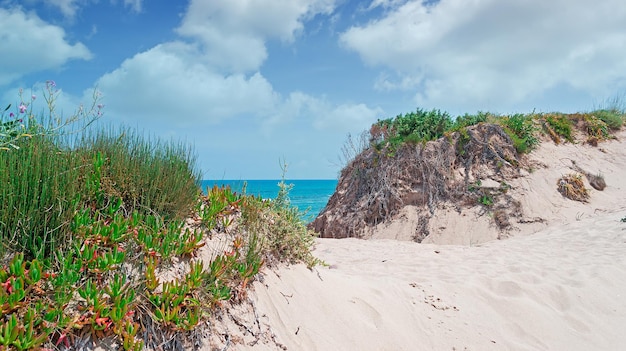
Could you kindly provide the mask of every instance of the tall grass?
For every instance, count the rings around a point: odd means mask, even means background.
[[[606,124],[607,127],[612,130],[619,130],[624,122],[624,113],[616,109],[603,109],[597,110],[592,112],[592,114]]]
[[[41,256],[56,250],[60,244],[68,240],[67,226],[72,216],[73,202],[81,189],[77,181],[80,170],[79,160],[58,147],[53,137],[37,136],[30,139],[23,139],[18,143],[19,149],[7,151],[0,151],[0,239],[3,243],[2,252],[6,249],[28,252],[32,256]]]
[[[102,128],[84,134],[78,144],[76,151],[84,163],[88,162],[95,154],[100,153],[104,159],[101,177],[102,190],[108,198],[121,198],[128,214],[136,210],[143,213],[153,212],[167,219],[183,218],[188,215],[195,205],[199,195],[200,173],[197,168],[195,155],[191,147],[182,143],[164,141],[146,137],[128,128],[115,130]]]
[[[83,132],[72,139],[57,135],[39,135],[18,141],[19,149],[0,152],[0,238],[4,245],[0,250],[22,251],[32,258],[46,256],[70,242],[69,224],[77,208],[87,206],[99,206],[92,203],[93,197],[87,181],[94,176],[94,156],[101,155],[103,163],[98,172],[104,202],[98,205],[103,206],[114,200],[121,199],[123,208],[127,214],[134,212],[156,214],[165,220],[182,219],[190,213],[198,199],[200,174],[195,165],[195,157],[191,148],[179,143],[168,143],[148,138],[129,129],[114,130],[101,128]]]

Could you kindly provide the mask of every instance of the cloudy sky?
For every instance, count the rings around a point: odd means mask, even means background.
[[[380,0],[365,1],[335,0],[0,0],[0,104],[16,104],[18,88],[40,95],[45,80],[54,80],[62,92],[59,107],[66,112],[88,102],[95,86],[102,92],[106,123],[125,124],[153,135],[193,142],[205,179],[274,179],[280,176],[279,159],[289,162],[288,178],[335,178],[340,168],[339,155],[348,133],[356,135],[377,120],[422,108],[439,108],[455,115],[482,110],[500,113],[540,111],[586,111],[626,91],[626,8],[622,0],[444,0],[436,1]]]

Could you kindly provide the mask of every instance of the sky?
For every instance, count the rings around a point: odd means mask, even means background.
[[[40,97],[47,81],[54,80],[60,92],[56,110],[68,116],[81,105],[90,105],[95,88],[101,93],[104,114],[99,123],[128,126],[150,136],[192,144],[205,179],[280,179],[282,160],[288,164],[287,179],[334,179],[342,167],[342,149],[349,135],[356,137],[378,120],[421,109],[443,109],[453,116],[480,111],[506,114],[515,112],[588,111],[626,92],[626,8],[622,0],[437,0],[425,1],[399,0],[62,0],[0,0],[0,104],[19,105],[18,90]],[[34,112],[45,107],[44,98],[33,100]]]

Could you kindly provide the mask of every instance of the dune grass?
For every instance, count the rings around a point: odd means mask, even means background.
[[[15,116],[28,108],[20,106],[18,113],[0,115],[0,202],[0,309],[0,349],[12,350],[73,348],[79,339],[111,337],[124,350],[141,350],[144,345],[164,347],[154,335],[165,336],[174,343],[182,342],[183,332],[195,329],[225,300],[241,301],[247,288],[265,262],[304,262],[310,265],[316,263],[310,252],[314,237],[288,202],[288,187],[282,188],[282,202],[271,203],[243,194],[235,194],[228,188],[214,188],[204,197],[199,187],[200,176],[193,149],[186,145],[147,137],[130,129],[116,129],[93,125],[66,134],[52,121],[30,115],[26,122]],[[231,242],[206,265],[194,258],[207,236],[225,235]],[[169,268],[174,260],[185,263],[182,276],[164,281],[158,276]],[[202,226],[189,226],[189,218],[200,218]]]
[[[3,185],[0,191],[0,236],[7,249],[23,251],[29,257],[47,256],[70,241],[68,228],[75,211],[86,206],[102,207],[115,199],[122,199],[124,213],[154,213],[166,219],[181,219],[189,215],[199,197],[199,172],[193,168],[194,161],[191,149],[177,144],[150,141],[129,130],[114,132],[106,129],[82,134],[79,140],[72,140],[70,147],[66,137],[51,135],[39,135],[18,141],[19,149],[2,152],[0,160],[0,180]]]
[[[100,171],[100,184],[105,196],[111,198],[121,198],[128,214],[136,210],[144,213],[151,211],[166,219],[186,218],[190,214],[200,194],[198,186],[201,176],[196,166],[195,154],[192,148],[182,143],[168,142],[153,138],[147,138],[133,130],[126,128],[116,130],[109,128],[84,133],[78,143],[75,152],[86,165],[95,155],[99,154],[103,161]]]
[[[610,132],[621,128],[626,120],[626,112],[616,107],[598,109],[584,113],[565,114],[561,113],[536,113],[503,115],[481,112],[474,114],[467,114],[453,118],[446,112],[439,110],[426,111],[420,108],[413,112],[377,121],[370,128],[370,145],[379,150],[386,148],[392,152],[404,143],[422,143],[442,137],[451,133],[463,131],[466,127],[480,123],[492,123],[500,125],[509,136],[518,153],[527,153],[533,150],[539,143],[539,133],[543,132],[548,135],[557,143],[561,142],[562,138],[569,142],[575,142],[574,135],[574,129],[578,128],[583,130],[591,143],[610,138]]]

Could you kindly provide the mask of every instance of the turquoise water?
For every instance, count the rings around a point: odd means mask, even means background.
[[[328,200],[335,190],[337,184],[337,180],[286,180],[285,183],[294,185],[289,194],[291,204],[306,212],[303,216],[303,219],[308,222],[313,220],[323,208],[327,204]],[[228,185],[236,192],[241,193],[245,182],[246,184],[246,194],[259,196],[265,199],[273,199],[277,196],[279,188],[278,184],[281,180],[202,180],[202,189],[206,192],[207,187],[212,187],[213,185],[224,186]]]

